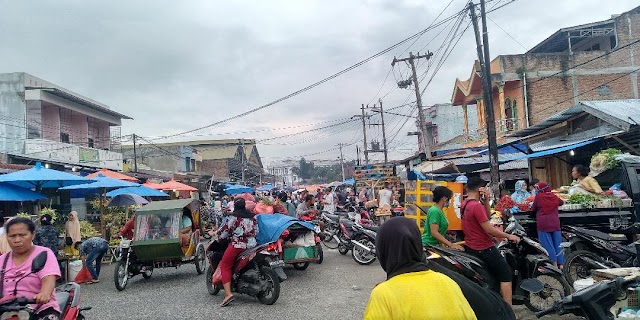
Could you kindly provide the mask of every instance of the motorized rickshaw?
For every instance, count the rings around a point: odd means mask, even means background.
[[[140,274],[146,279],[150,278],[155,268],[177,267],[183,264],[194,263],[198,274],[203,274],[206,267],[205,247],[200,241],[200,220],[199,201],[193,198],[152,202],[139,209],[136,213],[135,220],[134,236],[133,240],[121,240],[119,247],[120,251],[116,258],[116,264],[114,272],[114,280],[116,288],[120,291],[124,290],[130,277]],[[191,227],[187,229],[190,223]]]

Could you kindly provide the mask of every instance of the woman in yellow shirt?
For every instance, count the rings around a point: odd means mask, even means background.
[[[572,172],[572,177],[578,181],[578,185],[587,192],[595,194],[602,194],[603,191],[598,182],[592,177],[588,176],[589,172],[589,168],[579,164],[573,167]]]
[[[452,319],[461,320],[473,320],[477,319],[475,314],[456,282],[443,274],[430,270],[424,260],[420,233],[415,221],[402,217],[396,217],[384,223],[377,234],[376,245],[377,255],[381,265],[387,274],[387,280],[374,288],[362,319],[371,320],[429,319],[440,320]]]

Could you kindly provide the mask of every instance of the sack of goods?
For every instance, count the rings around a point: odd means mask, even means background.
[[[378,206],[378,202],[375,200],[371,200],[373,201],[369,201],[365,203],[365,209],[367,209],[367,210],[372,208],[376,208]]]

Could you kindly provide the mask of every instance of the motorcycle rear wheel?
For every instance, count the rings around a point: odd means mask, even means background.
[[[153,272],[153,268],[149,268],[151,269],[148,269],[143,272],[142,273],[143,278],[146,279],[150,279],[152,276]]]
[[[268,291],[264,293],[260,293],[257,297],[259,301],[263,304],[268,305],[272,305],[278,300],[280,291],[280,282],[278,277],[276,273],[269,267],[260,267],[260,275],[262,280],[266,281],[271,285]]]
[[[114,280],[115,286],[118,291],[123,291],[126,287],[128,281],[129,275],[128,270],[128,266],[124,260],[119,260],[121,261],[117,261],[115,266],[114,273]]]
[[[563,276],[554,274],[552,275],[547,274],[547,275],[540,274],[535,277],[545,285],[543,291],[535,294],[529,292],[529,296],[524,305],[533,312],[538,312],[552,307],[556,302],[561,300],[565,296],[571,294],[571,288]]]
[[[207,265],[205,250],[204,245],[200,244],[197,247],[196,252],[196,256],[194,262],[194,263],[196,267],[197,274],[199,275],[203,274],[205,270],[205,266]]]
[[[352,250],[352,257],[358,264],[365,265],[369,265],[373,263],[376,259],[375,254],[370,253],[365,250],[360,248],[355,244]],[[375,245],[370,239],[365,236],[362,236],[355,240],[358,242],[371,249],[375,249]]]
[[[325,235],[322,238],[322,242],[326,247],[330,249],[334,249],[338,248],[339,244],[334,238],[333,236],[334,232],[324,229],[326,230],[321,233]]]
[[[206,276],[205,278],[207,290],[210,295],[216,295],[220,292],[221,288],[221,286],[217,285],[213,285],[212,280],[214,272],[214,270],[212,266],[208,266],[206,272]]]
[[[578,250],[572,252],[566,257],[564,266],[563,273],[567,281],[571,284],[578,280],[583,279],[589,278],[591,275],[591,271],[595,269],[589,266],[586,262],[582,261],[582,258],[588,258],[599,262],[604,263],[604,261],[601,257],[594,253],[586,250]]]

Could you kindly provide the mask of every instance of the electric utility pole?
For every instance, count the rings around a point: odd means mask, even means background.
[[[365,160],[365,164],[369,164],[368,151],[367,139],[366,130],[366,119],[370,116],[365,113],[365,106],[366,105],[362,104],[361,109],[361,115],[355,115],[351,117],[351,119],[356,118],[361,118],[362,122],[363,135],[364,139],[363,141],[364,147],[363,151],[364,153]]]
[[[341,167],[342,181],[346,180],[345,175],[344,165],[343,158],[343,154],[342,150],[343,146],[346,146],[346,144],[342,143],[337,144],[338,148],[339,146],[340,152],[340,163]]]
[[[246,185],[245,178],[245,159],[246,155],[244,147],[244,139],[241,139],[241,151],[242,149],[241,159],[242,169],[241,167],[242,173],[241,172],[242,183],[244,185]]]
[[[378,108],[374,105],[373,109],[371,109],[375,112],[379,112],[381,117],[382,134],[383,138],[383,144],[384,162],[387,163],[388,161],[388,154],[387,145],[386,134],[384,116],[384,111],[382,105],[382,101],[383,100],[379,99],[379,108]]]
[[[134,172],[138,173],[137,158],[136,140],[136,134],[134,134],[132,135],[133,141],[133,147],[134,165]]]
[[[428,51],[427,54],[414,56],[411,51],[408,58],[404,58],[400,59],[394,58],[392,62],[393,67],[397,62],[408,61],[411,67],[412,71],[412,79],[416,96],[416,100],[418,111],[419,118],[418,120],[420,133],[421,133],[422,148],[427,158],[427,159],[431,158],[431,139],[428,137],[426,128],[422,102],[417,75],[415,64],[415,60],[423,58],[429,60],[434,54]]]
[[[488,35],[486,20],[485,0],[480,0],[481,15],[483,31],[483,36],[481,41],[477,17],[474,4],[470,1],[469,6],[470,15],[473,23],[477,48],[477,53],[481,68],[483,87],[483,99],[484,103],[488,145],[489,149],[490,173],[490,180],[493,193],[495,199],[499,199],[500,191],[500,182],[497,141],[496,135],[495,118],[493,106],[492,85],[490,66],[490,61]]]

